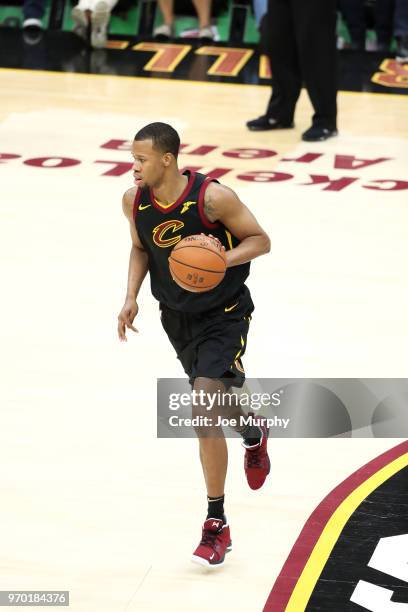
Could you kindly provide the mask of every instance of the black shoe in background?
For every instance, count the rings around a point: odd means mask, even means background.
[[[398,40],[398,44],[396,54],[396,60],[399,62],[403,63],[408,62],[408,36],[401,36]]]
[[[317,126],[312,126],[302,134],[302,140],[309,142],[324,141],[330,138],[338,135],[337,129],[330,129]]]
[[[246,123],[247,128],[252,131],[262,131],[278,129],[289,129],[294,127],[294,123],[283,123],[267,115],[264,115],[252,120],[251,120]]]

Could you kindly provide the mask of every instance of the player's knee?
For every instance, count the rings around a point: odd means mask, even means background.
[[[218,407],[208,402],[202,402],[192,406],[192,413],[194,428],[198,438],[222,437],[223,433],[221,428],[219,425],[219,412]]]

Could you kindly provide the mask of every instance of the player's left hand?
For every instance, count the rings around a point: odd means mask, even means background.
[[[225,251],[225,247],[222,244],[219,239],[215,237],[211,234],[209,234],[208,237],[212,238],[218,245],[220,249]],[[207,235],[202,232],[201,235]]]

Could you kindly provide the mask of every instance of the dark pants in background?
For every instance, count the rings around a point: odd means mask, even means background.
[[[306,88],[314,109],[313,125],[331,130],[336,129],[337,108],[336,104],[337,86],[336,16],[337,0],[269,0],[266,29],[266,33],[269,38],[269,47],[272,74],[273,90],[266,114],[284,124],[292,124],[295,108],[303,83]]]
[[[389,47],[393,33],[393,25],[395,6],[395,0],[376,0],[375,7],[375,26],[377,39],[377,43],[381,46]]]
[[[366,37],[366,13],[364,0],[339,0],[339,7],[349,32],[352,44],[358,48],[364,50]]]
[[[402,37],[408,35],[408,0],[376,0],[373,9],[372,17],[374,17],[377,42],[380,49],[388,49],[393,36]],[[348,28],[352,42],[358,48],[364,49],[367,29],[365,5],[364,0],[339,0],[339,6]]]
[[[399,37],[408,35],[408,0],[376,0],[375,8],[376,26],[377,39],[379,43],[388,46],[393,35]]]
[[[31,19],[33,18],[41,20],[44,15],[45,11],[45,0],[24,0],[23,5],[23,13],[24,19]]]

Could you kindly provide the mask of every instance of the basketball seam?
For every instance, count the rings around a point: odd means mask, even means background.
[[[183,279],[179,278],[174,272],[174,276],[183,284],[193,288],[206,289],[206,288],[211,289],[216,288],[212,286],[203,286],[197,287],[196,285],[192,285],[186,282]],[[183,288],[182,286],[181,288]]]
[[[199,248],[204,250],[209,251],[213,253],[220,258],[221,258],[224,263],[225,263],[225,258],[224,258],[218,253],[217,252],[202,246],[195,245],[189,244],[191,245],[188,245],[173,249],[174,251],[178,251],[187,248]]]
[[[171,256],[170,255],[169,260],[170,260],[185,266],[188,267],[199,270],[203,272],[208,272],[216,274],[225,274],[225,271],[218,271],[201,268],[197,266],[195,266],[191,264],[187,264]]]

